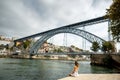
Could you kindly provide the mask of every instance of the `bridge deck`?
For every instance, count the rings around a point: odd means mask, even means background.
[[[60,79],[57,80],[120,80],[120,74],[81,74],[77,77],[67,77]]]

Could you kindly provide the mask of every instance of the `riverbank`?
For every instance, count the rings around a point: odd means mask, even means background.
[[[77,77],[67,77],[60,79],[57,80],[120,80],[120,74],[79,74],[79,76]]]
[[[12,56],[10,55],[0,55],[0,58],[10,58]]]
[[[11,55],[10,58],[14,58],[23,59],[37,59],[50,60],[72,60],[85,61],[90,61],[90,58],[82,56],[79,56],[77,55],[73,57],[68,55],[53,55],[46,54],[42,55],[36,55],[32,56],[28,55]]]

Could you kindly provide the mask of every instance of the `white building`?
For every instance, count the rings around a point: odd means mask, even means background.
[[[7,45],[8,44],[9,46],[10,42],[11,41],[0,40],[0,45]],[[7,52],[6,48],[2,47],[4,48],[0,49],[0,54],[6,54]]]
[[[10,41],[8,41],[0,40],[0,45],[3,45],[1,44],[6,45],[10,43]]]

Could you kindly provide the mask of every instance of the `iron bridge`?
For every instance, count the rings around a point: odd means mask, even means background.
[[[15,40],[14,41],[14,42],[21,41],[31,38],[34,38],[40,36],[42,37],[36,41],[31,47],[30,50],[30,54],[36,54],[38,50],[42,45],[43,43],[53,36],[60,33],[69,33],[74,34],[81,37],[85,39],[91,43],[95,42],[95,41],[99,43],[101,45],[105,40],[93,34],[83,30],[79,29],[77,29],[77,28],[86,26],[100,23],[105,22],[110,20],[106,18],[104,18],[104,16],[100,17],[97,17],[99,18],[92,19],[85,21],[77,23],[64,26],[50,30],[36,34],[22,38]]]

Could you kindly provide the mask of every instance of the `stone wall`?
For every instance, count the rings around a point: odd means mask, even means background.
[[[91,57],[91,65],[99,65],[109,67],[114,67],[120,69],[120,54],[93,54],[89,57]]]

